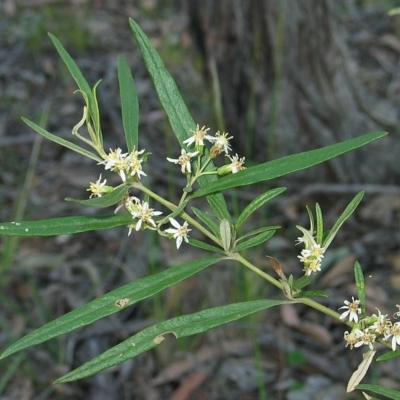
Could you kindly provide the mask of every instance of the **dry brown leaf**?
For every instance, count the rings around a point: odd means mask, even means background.
[[[369,351],[363,354],[363,359],[357,369],[352,375],[348,383],[346,392],[348,393],[354,390],[357,385],[359,384],[365,375],[371,363],[376,352],[376,350],[369,350]]]
[[[362,392],[363,396],[368,400],[372,399],[372,397],[367,394],[368,393]]]

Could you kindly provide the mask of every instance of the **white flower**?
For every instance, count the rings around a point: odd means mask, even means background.
[[[181,156],[177,159],[172,159],[167,157],[167,160],[170,162],[181,165],[181,170],[184,175],[186,170],[190,175],[191,171],[191,166],[190,159],[195,156],[200,152],[197,151],[193,152],[189,152],[187,153],[183,148],[181,151]]]
[[[324,257],[325,248],[323,246],[322,248],[320,244],[315,244],[310,250],[310,256],[313,257],[319,261],[323,261],[322,260]]]
[[[227,155],[231,161],[231,164],[229,165],[232,172],[234,174],[242,170],[247,169],[243,166],[245,159],[245,157],[241,158],[236,154],[234,157]]]
[[[358,342],[358,338],[355,334],[354,332],[349,333],[347,330],[344,334],[344,339],[346,342],[346,347],[349,346],[350,346],[350,349],[354,349],[353,348],[356,344]]]
[[[136,203],[135,206],[136,209],[131,212],[132,217],[134,218],[138,218],[138,220],[135,226],[135,231],[139,231],[141,227],[143,222],[153,226],[154,227],[156,227],[155,221],[153,220],[152,216],[157,216],[162,214],[162,212],[158,211],[154,211],[154,209],[149,208],[149,206],[148,202],[143,201],[142,203]]]
[[[128,168],[128,172],[130,176],[132,176],[136,175],[140,180],[141,175],[146,176],[147,176],[142,170],[142,165],[143,159],[141,159],[137,156],[143,154],[145,150],[143,148],[140,152],[134,149],[132,151],[127,158]]]
[[[95,196],[100,197],[105,193],[110,193],[113,189],[112,187],[106,186],[106,184],[107,180],[105,178],[104,182],[101,182],[102,176],[102,174],[100,174],[99,179],[95,182],[90,182],[90,185],[88,189],[85,190],[92,192],[90,196],[89,197],[91,198]]]
[[[345,305],[345,306],[340,307],[339,310],[342,309],[346,309],[346,311],[345,311],[341,314],[340,319],[344,319],[344,318],[348,317],[350,323],[353,319],[356,324],[358,321],[358,314],[361,314],[361,309],[359,306],[360,300],[355,300],[353,296],[352,298],[352,302],[351,302],[347,300],[344,301]]]
[[[169,218],[170,223],[177,229],[169,228],[164,231],[165,232],[171,234],[173,234],[173,238],[176,239],[176,243],[177,249],[179,249],[184,239],[187,244],[189,242],[187,234],[192,230],[188,228],[188,224],[186,220],[183,225],[181,225],[173,218]]]
[[[126,181],[127,175],[132,176],[136,175],[140,179],[141,175],[147,176],[142,170],[142,165],[143,159],[138,158],[138,155],[143,154],[144,150],[138,151],[134,149],[130,154],[126,153],[122,153],[122,151],[119,147],[116,151],[110,149],[110,153],[105,157],[104,161],[98,163],[105,165],[105,169],[113,171],[118,173],[124,183]]]
[[[204,146],[204,139],[205,139],[211,142],[215,139],[213,136],[207,134],[207,131],[211,129],[209,128],[205,129],[205,125],[200,129],[198,123],[197,126],[195,130],[190,131],[193,135],[189,138],[182,142],[188,146],[189,146],[195,142],[195,146]]]
[[[374,350],[374,346],[373,343],[375,342],[376,336],[376,335],[372,333],[367,329],[366,328],[363,332],[359,329],[355,329],[354,333],[357,338],[358,342],[354,344],[354,347],[359,347],[363,345],[368,345],[370,349],[370,350]]]
[[[387,313],[386,315],[381,313],[379,309],[377,309],[378,311],[378,315],[374,314],[373,313],[372,317],[377,319],[375,321],[370,327],[370,329],[375,331],[375,333],[379,334],[384,335],[385,339],[388,339],[391,335],[390,333],[392,324],[390,320],[387,317]]]
[[[215,158],[216,156],[224,151],[226,155],[228,154],[231,149],[229,142],[233,137],[233,136],[228,137],[228,133],[222,133],[222,134],[218,131],[213,139],[214,143],[215,142],[211,149],[211,154],[212,154],[211,158]]]
[[[397,322],[392,325],[390,331],[390,335],[387,337],[393,336],[392,339],[392,350],[395,351],[397,345],[400,346],[400,322]]]
[[[124,172],[126,168],[126,157],[129,153],[122,153],[122,151],[119,147],[115,151],[111,149],[109,155],[108,153],[103,161],[97,164],[101,164],[105,165],[105,169],[107,170],[116,171],[124,182],[126,179]]]

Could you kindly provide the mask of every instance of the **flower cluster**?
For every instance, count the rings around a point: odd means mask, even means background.
[[[143,158],[138,157],[143,154],[145,150],[144,149],[140,151],[134,149],[131,153],[122,153],[122,149],[118,148],[115,151],[110,149],[110,153],[106,155],[104,161],[98,163],[105,165],[105,169],[118,173],[124,183],[127,179],[127,177],[133,177],[136,176],[139,180],[141,177],[141,175],[146,176],[142,169]]]
[[[206,133],[211,129],[204,126],[201,128],[197,125],[196,129],[189,132],[193,135],[182,142],[189,147],[194,144],[195,150],[194,152],[187,152],[183,148],[181,151],[181,155],[178,159],[167,158],[167,160],[181,166],[181,170],[183,174],[188,175],[192,174],[191,163],[191,159],[196,156],[202,156],[204,151],[205,141],[212,143],[212,146],[210,150],[210,159],[214,159],[223,152],[231,161],[231,163],[222,167],[218,168],[216,173],[219,175],[223,175],[229,173],[236,173],[246,168],[243,165],[246,158],[240,158],[236,153],[236,156],[232,157],[228,154],[231,149],[231,146],[229,142],[233,137],[228,135],[228,133],[217,131],[214,137]]]
[[[153,217],[159,216],[163,213],[150,208],[149,203],[141,200],[134,196],[126,196],[122,201],[115,211],[116,214],[123,206],[130,213],[135,222],[127,227],[129,228],[128,235],[129,236],[133,230],[138,231],[142,229],[146,229],[159,230],[159,227]],[[188,244],[188,233],[192,230],[188,228],[188,224],[186,220],[182,226],[173,218],[169,218],[170,223],[176,228],[169,228],[164,231],[163,232],[173,237],[176,241],[177,250],[178,250],[184,240]]]
[[[228,154],[231,149],[230,141],[233,137],[224,132],[218,132],[213,136],[208,134],[209,128],[200,128],[198,124],[195,130],[189,131],[192,135],[182,143],[188,146],[194,145],[195,151],[191,152],[181,149],[181,155],[176,159],[167,157],[168,161],[180,165],[182,174],[186,174],[191,185],[203,173],[206,165],[214,158],[223,152],[230,159],[231,163],[210,172],[221,175],[229,173],[236,173],[244,169],[244,158],[240,158],[237,154],[233,157]],[[168,217],[157,222],[156,218],[163,213],[152,209],[147,201],[143,201],[133,196],[126,195],[116,209],[115,214],[123,207],[130,213],[134,222],[128,226],[130,235],[133,230],[137,231],[145,229],[157,230],[162,235],[172,237],[176,240],[178,250],[184,240],[188,244],[188,234],[191,230],[186,220],[181,226],[174,218],[169,218],[172,227],[162,231],[160,227]],[[146,160],[145,150],[138,150],[134,148],[131,152],[124,153],[121,148],[111,149],[108,154],[100,147],[98,151],[103,160],[98,163],[107,170],[117,173],[125,184],[129,185],[139,181],[141,177],[146,175],[143,171],[142,165]],[[102,181],[102,174],[96,182],[91,182],[89,187],[90,197],[100,197],[113,191],[113,187],[106,185],[107,180]],[[212,143],[209,159],[202,166],[200,159],[204,151],[205,141]],[[192,160],[197,156],[200,173],[192,178]],[[83,118],[74,129],[73,133],[78,134],[79,127],[83,125],[87,117],[87,109]]]
[[[321,271],[321,262],[324,257],[324,253],[326,249],[317,243],[311,232],[303,228],[298,226],[298,229],[302,230],[303,236],[297,239],[298,244],[304,243],[305,248],[301,252],[300,256],[297,256],[304,266],[303,270],[304,270],[306,276],[310,276],[313,272],[314,274],[318,271]]]
[[[352,347],[359,347],[366,344],[373,351],[375,341],[379,338],[387,341],[391,340],[391,346],[393,351],[395,351],[397,346],[400,346],[400,322],[393,323],[388,317],[387,314],[382,314],[380,310],[377,308],[378,314],[374,314],[359,321],[359,314],[361,314],[360,301],[356,300],[352,296],[352,301],[344,300],[345,306],[338,308],[346,310],[341,314],[340,319],[347,319],[351,322],[354,321],[355,323],[351,332],[346,331],[344,334],[344,339],[346,343],[346,347],[354,348]],[[400,315],[399,311],[394,315]]]

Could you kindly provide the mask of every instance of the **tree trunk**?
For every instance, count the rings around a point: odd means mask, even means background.
[[[352,61],[342,26],[338,18],[337,9],[345,4],[340,1],[320,0],[251,0],[247,1],[231,0],[192,0],[186,3],[189,18],[189,24],[194,40],[204,57],[205,73],[213,87],[217,110],[219,94],[223,118],[218,119],[218,128],[235,136],[237,148],[247,156],[262,161],[339,142],[374,130],[392,128],[396,121],[393,115],[382,116],[358,78],[356,64]],[[324,164],[324,172],[313,170],[302,176],[320,181],[358,182],[361,176],[375,183],[384,176],[387,163],[384,159],[379,166],[373,156],[370,163],[365,163],[366,155],[372,150],[368,147]],[[378,144],[374,147],[381,149],[386,144]],[[372,170],[375,176],[370,176]]]

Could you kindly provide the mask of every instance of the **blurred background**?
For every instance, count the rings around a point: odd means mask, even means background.
[[[369,311],[393,314],[400,297],[400,164],[399,115],[400,81],[400,16],[388,17],[389,9],[400,6],[398,0],[249,0],[133,1],[77,0],[1,0],[0,9],[0,221],[18,221],[86,214],[109,214],[112,210],[89,209],[64,201],[64,197],[87,198],[89,182],[95,182],[102,170],[97,164],[40,137],[21,122],[22,115],[57,135],[70,140],[72,127],[81,119],[83,102],[46,33],[55,34],[75,60],[92,86],[101,78],[98,94],[106,149],[124,146],[117,78],[117,55],[125,55],[133,71],[140,103],[140,147],[153,153],[146,165],[146,186],[172,200],[178,200],[185,181],[165,157],[176,158],[180,151],[145,68],[127,20],[132,16],[152,41],[178,85],[196,123],[234,135],[233,150],[245,158],[248,166],[332,144],[373,131],[389,131],[389,136],[330,162],[251,188],[241,188],[229,193],[228,201],[234,216],[258,194],[273,187],[286,186],[288,192],[271,202],[248,222],[249,229],[268,224],[282,227],[270,242],[245,254],[254,264],[272,273],[265,255],[277,257],[287,275],[302,276],[294,241],[299,234],[294,225],[309,226],[305,206],[321,205],[328,230],[355,194],[365,189],[364,201],[339,234],[325,257],[324,272],[315,278],[314,288],[327,291],[330,296],[322,302],[335,310],[354,294],[353,261],[359,260],[366,274]],[[104,320],[0,361],[0,399],[187,399],[358,399],[357,394],[345,395],[346,382],[362,358],[362,351],[345,349],[343,340],[344,326],[309,309],[291,306],[274,309],[192,338],[177,340],[168,338],[153,351],[90,378],[66,385],[51,385],[56,378],[157,321],[231,302],[283,296],[236,264],[225,263],[212,268],[153,297]],[[0,346],[2,350],[25,334],[88,301],[126,283],[200,256],[200,250],[183,245],[178,254],[174,243],[145,231],[128,236],[126,227],[71,236],[20,239],[0,237]],[[367,378],[372,382],[399,389],[397,360],[378,365]],[[108,184],[119,183],[110,176]],[[207,208],[200,200],[194,205]],[[192,237],[203,239],[196,231]]]

